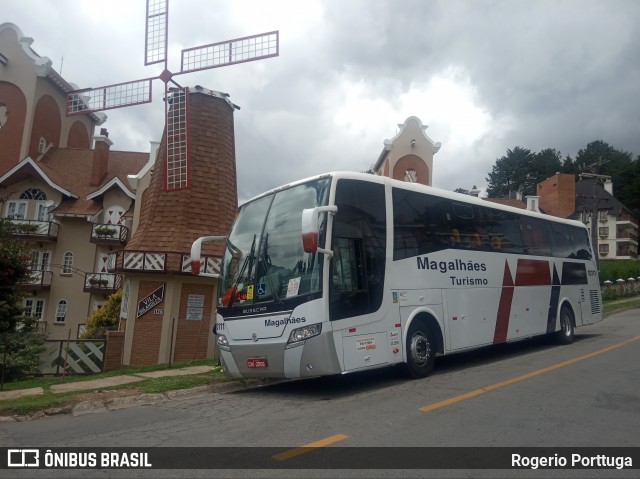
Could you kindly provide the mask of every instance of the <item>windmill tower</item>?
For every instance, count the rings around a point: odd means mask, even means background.
[[[145,39],[145,65],[164,64],[164,69],[158,76],[70,92],[67,98],[67,115],[125,107],[151,102],[153,81],[160,79],[164,84],[165,112],[164,132],[150,178],[139,179],[136,207],[139,218],[138,226],[126,247],[108,256],[108,270],[125,274],[120,331],[113,333],[112,344],[121,343],[123,363],[127,365],[152,364],[211,357],[215,338],[211,332],[214,320],[216,291],[210,280],[191,276],[190,245],[197,237],[207,235],[226,235],[237,213],[236,169],[233,113],[238,107],[229,100],[229,95],[200,87],[190,88],[179,85],[174,78],[182,74],[279,56],[279,33],[275,31],[182,50],[180,72],[174,73],[167,69],[168,0],[147,0]],[[213,244],[202,259],[201,270],[212,273],[219,269],[223,246]]]

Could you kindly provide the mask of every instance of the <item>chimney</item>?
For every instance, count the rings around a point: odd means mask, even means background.
[[[540,212],[539,205],[539,198],[541,197],[537,196],[530,195],[526,197],[527,202],[526,209],[526,210],[531,211],[537,212],[539,213]]]
[[[479,195],[481,191],[482,190],[478,189],[476,185],[473,185],[472,189],[467,193],[471,196],[478,197],[479,197]]]
[[[539,198],[539,205],[547,214],[563,218],[567,218],[575,212],[576,206],[576,199],[575,176],[571,174],[555,173],[557,174],[537,184],[537,195]]]
[[[90,182],[90,186],[99,186],[107,174],[109,153],[110,147],[113,143],[108,137],[108,132],[106,128],[102,128],[99,135],[94,136],[95,145],[94,150],[92,168]]]

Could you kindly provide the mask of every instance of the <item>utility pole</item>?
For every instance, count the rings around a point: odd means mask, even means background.
[[[605,181],[612,179],[610,175],[604,175],[593,173],[580,173],[579,176],[580,180],[587,178],[591,178],[595,180],[592,186],[592,192],[591,196],[579,195],[583,198],[589,200],[590,206],[583,209],[587,211],[591,218],[591,240],[594,251],[595,260],[598,271],[600,271],[599,250],[599,246],[597,229],[598,211],[598,203],[604,199],[597,195],[595,190],[597,182],[602,180]]]

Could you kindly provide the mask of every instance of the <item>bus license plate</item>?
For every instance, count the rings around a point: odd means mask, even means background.
[[[267,362],[266,358],[248,358],[247,360],[247,364],[248,368],[266,368],[267,366]]]

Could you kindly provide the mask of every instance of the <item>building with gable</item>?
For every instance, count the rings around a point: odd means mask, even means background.
[[[398,124],[399,131],[394,138],[385,140],[383,149],[372,169],[374,174],[389,177],[403,181],[407,181],[431,186],[433,181],[433,157],[440,150],[441,142],[434,143],[426,134],[427,125],[423,125],[420,119],[414,116],[409,116],[403,124]]]
[[[575,175],[559,173],[539,183],[537,187],[537,193],[540,198],[540,206],[546,213],[560,217],[580,220],[592,229],[592,222],[595,218],[596,238],[593,242],[600,259],[637,259],[638,247],[638,218],[613,195],[613,184],[609,178],[604,179],[604,183],[587,175],[576,182]]]
[[[0,24],[0,217],[11,219],[17,226],[16,234],[33,244],[30,281],[21,286],[27,293],[24,306],[40,320],[50,339],[77,339],[88,315],[122,285],[122,275],[107,272],[107,259],[110,252],[125,246],[130,239],[135,201],[135,191],[128,181],[128,176],[149,170],[150,158],[155,158],[156,145],[152,145],[150,153],[113,151],[105,128],[95,135],[95,129],[106,120],[106,114],[88,113],[66,117],[66,94],[75,88],[60,76],[51,66],[51,60],[39,56],[31,47],[33,40],[24,36],[18,27],[10,23]]]

